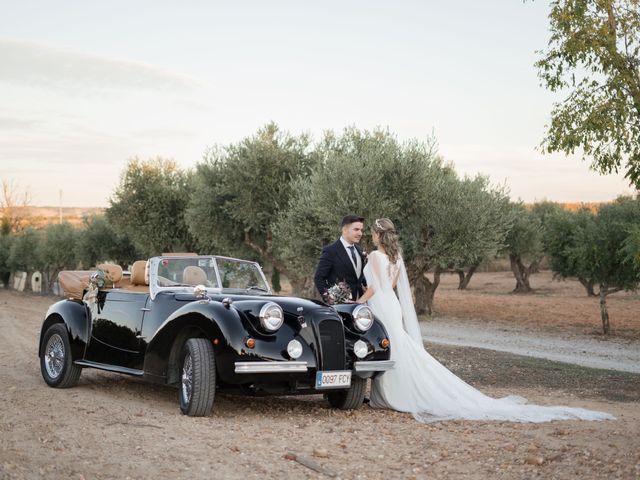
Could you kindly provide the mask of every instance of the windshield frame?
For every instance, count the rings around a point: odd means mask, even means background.
[[[165,255],[149,258],[149,283],[150,295],[152,300],[161,292],[193,293],[195,286],[171,286],[163,287],[158,284],[158,268],[161,261],[165,259],[174,260],[187,258],[194,259],[203,259],[208,260],[213,259],[213,265],[217,283],[220,287],[206,287],[207,293],[222,293],[229,290],[235,293],[247,293],[252,292],[255,294],[257,290],[226,289],[222,287],[222,283],[218,264],[218,260],[230,261],[233,262],[251,264],[255,266],[267,290],[266,292],[259,292],[265,294],[272,294],[271,287],[266,278],[259,263],[252,261],[223,256],[209,255]]]

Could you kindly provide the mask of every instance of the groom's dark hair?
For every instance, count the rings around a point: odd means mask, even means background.
[[[364,223],[365,218],[354,214],[350,214],[343,217],[341,224],[342,227],[353,223],[358,222]]]

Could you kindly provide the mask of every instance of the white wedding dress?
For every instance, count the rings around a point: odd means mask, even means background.
[[[394,368],[375,378],[372,384],[370,403],[372,407],[385,408],[412,413],[417,420],[424,423],[442,420],[455,419],[510,421],[520,422],[540,422],[571,419],[598,420],[614,419],[610,414],[578,408],[558,406],[542,406],[525,404],[525,398],[514,396],[496,399],[487,396],[463,381],[443,366],[424,349],[422,337],[414,307],[405,267],[401,258],[391,267],[387,256],[378,250],[369,255],[364,271],[367,283],[375,292],[367,303],[375,315],[384,325],[389,336],[391,348],[391,359],[395,361]],[[393,291],[395,281],[398,295]]]

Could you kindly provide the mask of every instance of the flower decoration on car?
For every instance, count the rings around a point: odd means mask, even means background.
[[[327,290],[327,297],[331,304],[336,304],[345,303],[346,301],[351,299],[352,294],[351,290],[346,282],[340,282],[335,284]]]
[[[108,284],[113,282],[113,280],[107,271],[98,268],[90,275],[89,283],[86,294],[84,295],[83,300],[88,303],[91,303],[96,301],[99,289],[104,288]]]

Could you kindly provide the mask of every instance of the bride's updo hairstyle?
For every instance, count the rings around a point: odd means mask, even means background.
[[[371,230],[379,235],[379,244],[382,245],[388,257],[391,264],[395,264],[400,256],[401,252],[395,227],[392,221],[386,217],[375,220]]]

